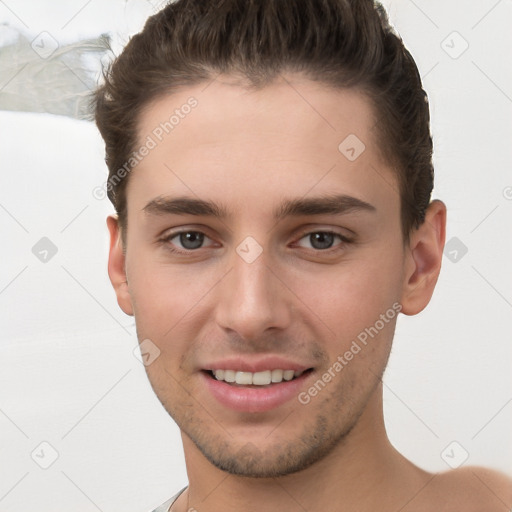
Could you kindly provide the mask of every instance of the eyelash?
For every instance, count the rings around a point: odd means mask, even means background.
[[[158,240],[158,242],[164,244],[167,250],[175,254],[187,256],[197,252],[205,247],[201,247],[198,249],[179,249],[175,247],[171,244],[171,240],[181,235],[181,234],[192,233],[204,235],[205,238],[211,239],[207,234],[202,231],[198,230],[190,229],[180,231],[171,233]]]
[[[295,244],[307,237],[319,233],[331,235],[338,238],[341,243],[325,249],[304,248],[307,250],[319,254],[330,254],[339,251],[342,246],[353,243],[353,240],[335,231],[326,229],[328,230],[322,230],[306,231],[301,234],[294,243]],[[178,249],[171,244],[171,240],[182,234],[189,233],[202,234],[206,239],[212,240],[204,231],[190,229],[171,233],[157,241],[160,243],[165,244],[167,250],[174,254],[188,256],[203,249],[205,247],[201,247],[197,249]]]
[[[306,248],[306,250],[310,250],[316,253],[321,254],[328,254],[339,251],[342,246],[352,243],[354,241],[347,237],[335,231],[326,229],[327,230],[321,230],[307,231],[301,234],[300,236],[294,244],[295,244],[307,237],[316,234],[323,234],[332,235],[338,238],[341,243],[332,246],[326,249],[322,249]]]

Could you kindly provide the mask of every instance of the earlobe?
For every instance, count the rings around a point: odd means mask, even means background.
[[[414,315],[422,311],[430,301],[440,272],[445,241],[446,227],[446,206],[440,200],[433,200],[427,210],[424,223],[417,229],[411,232],[409,244],[407,251],[401,304],[403,313],[407,315]]]
[[[108,216],[107,223],[110,235],[110,244],[108,266],[108,271],[109,277],[116,294],[118,303],[125,314],[129,315],[133,315],[133,310],[127,280],[125,264],[125,256],[122,243],[119,222],[116,216]]]

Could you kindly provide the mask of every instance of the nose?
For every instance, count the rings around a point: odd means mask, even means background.
[[[224,330],[230,334],[236,333],[240,338],[248,341],[257,340],[271,331],[284,330],[290,325],[291,315],[291,294],[277,277],[278,273],[272,268],[271,263],[262,255],[250,264],[235,254],[233,268],[222,282],[217,294],[216,319],[218,325]]]

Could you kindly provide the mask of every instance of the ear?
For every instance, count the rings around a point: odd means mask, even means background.
[[[408,247],[406,247],[404,280],[402,292],[402,313],[409,315],[414,315],[422,311],[427,305],[431,298],[440,272],[446,233],[446,207],[443,202],[434,199],[427,209],[425,220],[419,228],[411,232]]]
[[[107,224],[110,235],[110,245],[108,265],[108,271],[109,277],[116,294],[118,303],[122,310],[128,315],[133,315],[133,311],[126,274],[125,265],[125,256],[121,236],[121,230],[119,224],[118,218],[110,215],[107,219]]]

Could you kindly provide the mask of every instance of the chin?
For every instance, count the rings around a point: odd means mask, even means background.
[[[325,457],[338,445],[342,443],[355,425],[356,421],[342,429],[340,424],[334,432],[329,432],[327,419],[321,416],[316,418],[315,425],[304,425],[302,432],[295,435],[276,437],[274,441],[270,441],[268,433],[263,436],[258,436],[260,442],[256,439],[250,440],[246,437],[240,440],[231,437],[222,439],[211,434],[211,430],[200,430],[188,428],[186,434],[192,441],[205,458],[213,465],[224,472],[234,475],[253,478],[272,478],[286,476],[304,470]]]

